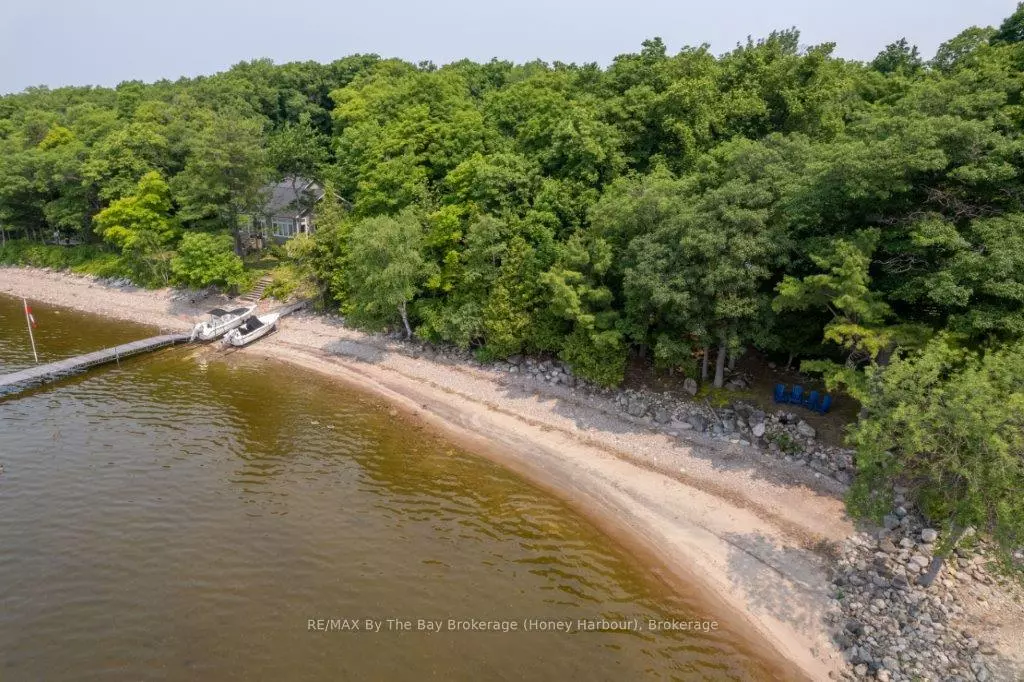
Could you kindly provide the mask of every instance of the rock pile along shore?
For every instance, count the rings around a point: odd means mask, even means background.
[[[916,680],[967,681],[1005,680],[1018,679],[998,657],[994,642],[977,638],[963,628],[966,606],[972,602],[984,607],[1005,584],[1005,579],[987,570],[989,550],[984,545],[967,550],[960,546],[948,555],[929,585],[940,532],[924,526],[919,516],[909,511],[900,497],[904,491],[897,489],[897,500],[903,503],[885,518],[884,527],[874,534],[859,533],[847,539],[833,568],[835,638],[851,667],[847,679],[874,679],[892,682]],[[974,534],[968,528],[965,541],[972,542]]]

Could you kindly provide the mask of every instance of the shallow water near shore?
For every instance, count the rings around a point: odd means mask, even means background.
[[[787,678],[693,594],[672,592],[652,579],[643,566],[562,502],[488,461],[463,451],[358,391],[287,365],[207,346],[166,349],[0,401],[0,680],[164,679],[331,679],[651,679],[762,680]],[[155,329],[35,304],[40,360],[44,362],[155,334]],[[0,296],[0,372],[14,371],[33,362],[20,301]],[[650,620],[707,627],[716,620],[716,631],[650,629]],[[634,631],[579,631],[601,621],[638,623]],[[510,632],[454,630],[468,621],[488,621]],[[522,630],[537,622],[567,621],[570,632]]]

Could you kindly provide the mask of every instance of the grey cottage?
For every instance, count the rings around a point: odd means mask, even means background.
[[[266,201],[259,211],[249,217],[247,230],[251,246],[260,248],[269,241],[282,243],[299,234],[312,234],[315,230],[315,206],[324,196],[324,189],[314,181],[293,176],[267,186],[262,190]]]

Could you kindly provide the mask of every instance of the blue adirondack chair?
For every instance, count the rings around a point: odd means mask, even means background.
[[[775,385],[774,392],[774,402],[779,403],[787,403],[787,385],[780,383]]]
[[[817,410],[819,406],[819,392],[813,389],[809,394],[805,402],[805,406],[809,409],[813,411]]]
[[[800,385],[795,385],[792,390],[789,402],[793,404],[800,405],[803,403],[803,387]]]
[[[832,401],[832,396],[828,394],[824,395],[820,405],[816,410],[822,414],[827,413],[831,407]]]

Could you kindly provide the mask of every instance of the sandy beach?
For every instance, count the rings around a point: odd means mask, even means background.
[[[287,362],[343,380],[385,398],[397,409],[441,431],[475,452],[491,458],[566,500],[644,561],[664,582],[684,582],[706,596],[708,616],[733,623],[762,646],[766,658],[786,660],[807,679],[824,680],[844,669],[843,657],[831,640],[825,616],[835,606],[829,595],[826,549],[855,531],[845,513],[838,485],[738,444],[717,443],[684,433],[674,437],[653,425],[625,418],[599,397],[564,386],[551,386],[451,361],[442,354],[411,352],[404,345],[347,328],[335,318],[299,313],[286,318],[277,334],[241,352]],[[226,302],[220,297],[199,298],[184,292],[134,290],[109,287],[90,278],[37,270],[0,268],[0,292],[172,330],[187,330],[207,308]],[[209,352],[227,352],[211,346]]]

